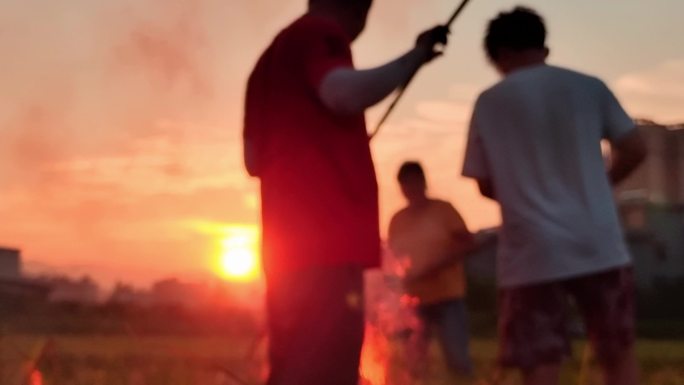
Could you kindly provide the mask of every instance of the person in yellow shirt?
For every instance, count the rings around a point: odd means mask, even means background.
[[[466,283],[463,258],[473,247],[473,237],[461,216],[449,202],[430,198],[427,194],[427,186],[425,174],[421,165],[412,161],[403,163],[398,173],[397,179],[408,204],[393,216],[389,229],[389,245],[395,257],[406,260],[408,265],[403,281],[406,292],[418,300],[417,313],[423,322],[425,333],[422,337],[427,340],[434,335],[440,343],[445,360],[449,369],[460,375],[471,376],[473,369],[469,351],[469,338],[467,310],[464,300],[466,292]]]

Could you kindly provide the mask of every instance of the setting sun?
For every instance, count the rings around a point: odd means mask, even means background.
[[[251,281],[256,279],[260,274],[260,267],[259,258],[257,250],[257,238],[256,231],[250,228],[244,228],[240,229],[232,229],[221,242],[221,247],[219,259],[219,264],[220,274],[226,279],[238,281]]]

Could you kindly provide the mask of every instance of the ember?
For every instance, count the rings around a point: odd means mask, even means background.
[[[366,332],[364,344],[361,357],[360,373],[361,377],[361,385],[387,385],[387,372],[389,357],[389,344],[387,338],[374,326],[368,324],[366,327]]]
[[[43,377],[41,372],[37,370],[34,369],[31,373],[29,377],[29,381],[30,385],[43,385]]]

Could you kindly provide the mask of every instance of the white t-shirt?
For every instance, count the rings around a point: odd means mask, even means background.
[[[617,140],[636,127],[606,85],[598,79],[554,66],[539,65],[517,70],[479,96],[472,118],[463,172],[466,177],[490,180],[501,207],[503,223],[500,235],[497,268],[499,287],[510,287],[581,276],[629,264],[630,260],[619,221],[600,145],[602,139]]]

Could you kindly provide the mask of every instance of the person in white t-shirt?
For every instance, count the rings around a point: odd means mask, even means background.
[[[497,17],[490,22],[485,40],[486,51],[493,65],[504,78],[479,96],[472,117],[463,171],[463,175],[477,180],[482,194],[499,202],[503,219],[497,261],[497,274],[500,291],[499,310],[500,365],[521,369],[526,384],[557,384],[561,362],[570,352],[567,313],[570,296],[582,314],[596,357],[602,365],[606,384],[637,384],[638,368],[633,349],[635,337],[634,286],[630,261],[611,188],[630,174],[646,157],[645,145],[635,126],[606,85],[597,78],[544,63],[550,50],[545,46],[546,30],[542,18],[530,9],[518,7]],[[602,139],[611,144],[612,164],[607,171],[601,149]]]

